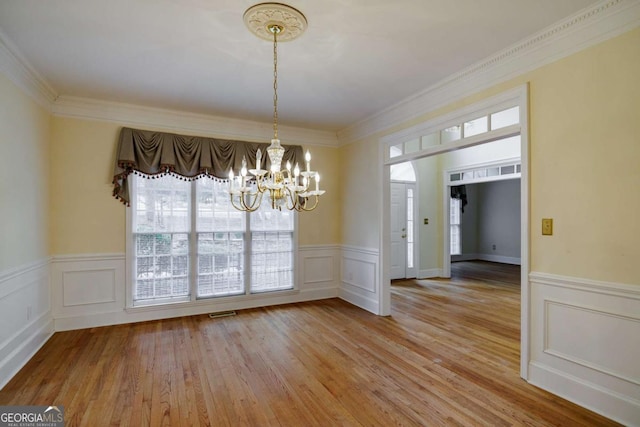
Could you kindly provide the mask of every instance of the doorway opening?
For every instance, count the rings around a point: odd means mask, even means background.
[[[523,379],[528,379],[529,343],[529,298],[528,275],[529,271],[528,164],[528,87],[525,85],[397,133],[381,139],[380,147],[382,191],[381,197],[382,215],[380,223],[380,273],[379,314],[388,316],[391,312],[391,259],[393,251],[391,244],[391,189],[390,166],[412,160],[416,165],[423,161],[431,162],[437,165],[430,180],[424,180],[420,168],[416,166],[420,194],[415,196],[417,205],[425,203],[423,196],[425,182],[435,183],[439,197],[432,199],[430,205],[438,208],[427,216],[419,213],[416,223],[420,224],[418,243],[418,279],[425,273],[434,277],[445,277],[450,274],[450,226],[449,207],[450,194],[443,190],[453,177],[445,175],[456,168],[443,164],[442,156],[468,156],[472,161],[465,163],[463,169],[497,161],[492,157],[483,157],[477,153],[492,143],[517,138],[517,142],[513,143],[519,151],[509,157],[520,161],[520,257],[521,261],[520,278],[521,297],[520,312],[520,374]],[[433,266],[420,264],[432,250],[427,250],[422,228],[433,223],[436,262]],[[502,161],[510,158],[503,156]]]
[[[520,157],[515,157],[448,170],[444,173],[443,202],[444,207],[443,236],[443,260],[442,277],[451,277],[451,262],[479,260],[517,265],[521,265],[521,164]],[[495,150],[495,156],[519,154],[521,137],[517,136],[479,146],[476,150]]]

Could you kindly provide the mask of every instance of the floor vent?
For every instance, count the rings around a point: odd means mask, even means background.
[[[223,312],[211,313],[210,312],[209,317],[213,319],[218,318],[232,316],[236,315],[236,311],[221,311]]]

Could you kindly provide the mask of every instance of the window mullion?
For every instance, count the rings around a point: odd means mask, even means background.
[[[188,254],[189,266],[189,278],[188,282],[189,286],[190,300],[194,302],[197,298],[197,280],[198,276],[197,267],[198,256],[197,251],[197,229],[196,227],[198,202],[197,198],[196,187],[197,182],[194,179],[191,183],[191,200],[189,204],[190,214],[189,248]]]

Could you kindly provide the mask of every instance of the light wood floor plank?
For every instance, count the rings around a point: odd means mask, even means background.
[[[0,405],[64,405],[67,426],[387,426],[391,425],[418,426],[613,426],[618,424],[526,383],[519,376],[520,295],[518,267],[481,262],[453,263],[453,279],[394,281],[392,288],[392,316],[383,319],[337,299],[240,311],[237,316],[215,319],[199,316],[56,333],[0,393]]]

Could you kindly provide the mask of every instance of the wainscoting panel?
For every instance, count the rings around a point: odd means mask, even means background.
[[[379,313],[380,284],[379,275],[379,251],[370,249],[344,246],[342,250],[342,259],[341,263],[342,269],[341,276],[340,297],[345,300],[357,306],[367,310],[375,314]]]
[[[299,279],[300,288],[305,290],[330,288],[335,289],[335,296],[337,296],[338,282],[338,278],[337,273],[339,269],[339,247],[335,246],[301,246],[298,251]]]
[[[62,273],[63,297],[62,303],[64,307],[76,306],[90,304],[100,304],[116,302],[116,268],[111,269],[87,271],[67,271]]]
[[[75,256],[57,256],[52,259],[52,286],[54,310],[54,318],[58,319],[73,316],[91,315],[99,313],[122,311],[125,305],[125,254],[88,254]]]
[[[301,246],[298,250],[298,285],[296,290],[236,297],[215,298],[175,304],[168,306],[126,307],[126,291],[125,254],[88,254],[54,257],[52,263],[52,285],[55,327],[58,331],[102,326],[208,313],[229,310],[234,310],[336,297],[338,296],[338,276],[340,256],[340,246]]]
[[[53,321],[51,311],[49,283],[49,259],[44,259],[4,272],[0,272],[0,389],[4,386],[24,365],[53,334]]]
[[[626,425],[640,426],[640,327],[640,284],[634,285],[601,282],[532,272],[530,276],[531,292],[531,347],[530,382]]]

